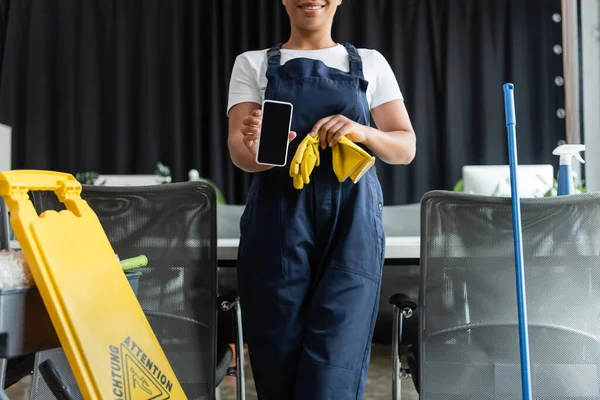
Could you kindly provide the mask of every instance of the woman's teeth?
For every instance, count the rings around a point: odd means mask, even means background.
[[[326,7],[323,5],[319,5],[317,6],[300,6],[300,8],[308,10],[316,10]]]

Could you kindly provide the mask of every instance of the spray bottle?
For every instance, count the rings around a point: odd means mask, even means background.
[[[558,155],[560,156],[557,193],[558,196],[574,194],[574,186],[571,163],[573,155],[581,164],[585,162],[579,153],[580,152],[585,150],[585,145],[571,144],[564,144],[566,145],[561,145],[554,149],[553,155]]]

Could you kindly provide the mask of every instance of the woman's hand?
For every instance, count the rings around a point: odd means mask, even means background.
[[[232,162],[239,168],[247,172],[253,173],[265,171],[273,167],[256,164],[256,156],[256,146],[255,144],[258,137],[259,128],[254,129],[254,125],[257,125],[254,120],[255,116],[259,110],[260,105],[252,102],[246,102],[235,105],[231,109],[229,115],[229,124],[228,147]]]
[[[345,136],[354,143],[361,143],[372,151],[376,157],[387,163],[396,165],[409,164],[414,159],[416,151],[416,137],[403,100],[394,100],[378,106],[370,111],[377,128],[360,124],[341,115],[334,115],[319,120],[312,129],[311,135],[316,136],[320,131],[320,143],[322,148],[335,145],[341,138]]]
[[[368,140],[369,128],[350,119],[342,115],[333,115],[319,120],[312,129],[311,134],[313,137],[320,132],[320,143],[322,148],[324,149],[328,146],[334,146],[343,136],[347,136],[352,142],[360,143]]]
[[[261,119],[260,121],[261,111],[258,109],[253,111],[250,115],[243,117],[242,121],[242,125],[240,130],[242,134],[242,140],[245,145],[253,156],[257,155],[256,154],[256,142],[259,136]]]
[[[243,136],[242,138],[243,142],[253,156],[256,156],[257,146],[256,144],[260,134],[261,118],[262,113],[260,109],[256,109],[249,115],[245,116],[242,120],[242,126],[240,130]],[[288,140],[291,141],[296,137],[296,133],[292,131],[289,134]]]

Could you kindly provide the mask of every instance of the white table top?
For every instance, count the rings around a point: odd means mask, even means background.
[[[420,258],[420,236],[406,236],[404,237],[387,237],[386,240],[385,259],[416,259]],[[218,239],[218,254],[217,256],[219,260],[236,260],[239,242],[239,239],[235,238],[230,239],[226,238]]]
[[[416,259],[420,258],[420,237],[416,236],[405,236],[403,237],[387,237],[386,240],[385,259]],[[223,238],[218,240],[218,247],[217,254],[218,260],[225,261],[237,260],[237,255],[239,242],[239,238]],[[19,250],[20,246],[17,241],[11,241],[11,248]]]

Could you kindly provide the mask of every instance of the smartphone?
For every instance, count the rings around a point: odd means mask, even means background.
[[[282,167],[286,165],[288,153],[289,141],[289,133],[291,129],[293,106],[291,103],[271,100],[264,100],[262,106],[262,112],[260,134],[257,142],[256,163],[264,165]]]

